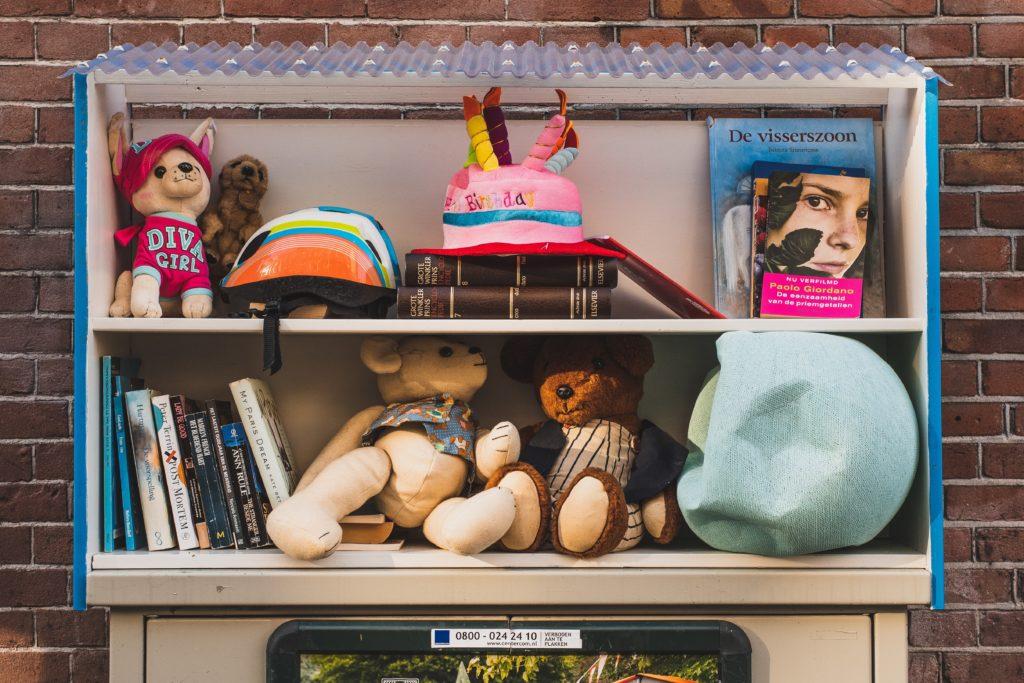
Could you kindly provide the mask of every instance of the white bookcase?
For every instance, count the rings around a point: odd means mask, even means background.
[[[762,64],[721,46],[695,58],[694,72],[672,66],[679,52],[615,48],[596,53],[562,51],[549,75],[541,57],[487,46],[497,71],[471,75],[472,56],[451,48],[407,48],[405,60],[369,48],[303,75],[310,52],[284,47],[278,64],[255,73],[231,71],[245,48],[193,48],[193,68],[156,48],[118,51],[80,68],[75,78],[76,145],[75,497],[77,604],[146,608],[393,607],[457,606],[619,608],[742,605],[760,608],[940,604],[942,558],[938,407],[936,94],[934,77],[903,56],[867,48],[855,54],[810,48]],[[502,85],[507,104],[552,103],[554,86],[566,89],[571,103],[616,106],[880,106],[884,172],[884,226],[888,318],[848,320],[680,320],[625,279],[613,297],[616,319],[584,321],[287,320],[281,326],[285,368],[269,379],[300,465],[306,465],[349,414],[378,400],[372,377],[358,361],[358,343],[367,334],[444,334],[473,339],[493,357],[509,334],[642,332],[655,339],[657,364],[649,375],[641,413],[684,441],[688,414],[701,379],[715,363],[714,340],[725,331],[809,330],[854,336],[878,351],[898,372],[913,399],[920,422],[921,460],[912,492],[885,536],[859,548],[794,558],[771,558],[719,552],[695,546],[645,547],[586,561],[552,553],[516,554],[489,551],[469,558],[414,544],[396,552],[339,552],[320,562],[293,561],[277,551],[101,552],[100,356],[138,355],[148,385],[197,397],[228,397],[228,381],[260,373],[260,320],[113,319],[106,316],[118,265],[112,233],[126,218],[110,176],[105,133],[108,117],[136,105],[217,103],[323,105],[459,104],[464,93]],[[213,168],[242,151],[257,156],[269,166],[270,188],[262,207],[267,218],[308,206],[336,204],[374,213],[391,233],[398,251],[441,243],[440,216],[444,184],[463,161],[466,144],[463,123],[449,120],[219,120]],[[588,234],[611,234],[708,300],[713,297],[707,131],[703,121],[578,120],[583,153],[568,173],[581,187]],[[496,366],[473,407],[484,424],[507,418],[521,425],[541,418],[527,387],[511,383]],[[134,140],[191,128],[193,120],[133,120]],[[512,149],[524,153],[541,122],[511,121]]]

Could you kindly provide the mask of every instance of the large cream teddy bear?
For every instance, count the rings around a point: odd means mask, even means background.
[[[398,341],[381,337],[368,337],[361,346],[361,360],[377,377],[378,389],[387,406],[375,405],[356,414],[334,436],[302,476],[293,495],[274,509],[267,519],[268,534],[277,546],[291,557],[308,560],[326,557],[343,539],[339,521],[373,497],[380,510],[400,527],[423,526],[425,537],[439,547],[462,554],[477,554],[507,534],[516,516],[516,492],[512,486],[493,487],[468,498],[462,497],[474,480],[482,485],[504,465],[517,461],[520,449],[519,433],[511,423],[503,421],[490,430],[478,430],[468,404],[487,379],[487,362],[480,348],[428,336],[411,336]]]

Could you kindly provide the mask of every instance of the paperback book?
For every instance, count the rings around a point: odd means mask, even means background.
[[[107,552],[123,547],[125,531],[122,511],[120,478],[116,460],[117,456],[114,418],[114,376],[132,377],[138,373],[139,359],[103,356],[101,360],[102,400],[102,501],[103,549]]]
[[[207,417],[205,411],[196,411],[185,416],[186,430],[190,449],[192,453],[208,530],[210,546],[215,549],[228,548],[234,546],[234,538],[226,502],[215,457],[213,453],[213,446]]]
[[[177,438],[169,395],[162,395],[152,398],[152,409],[159,450],[164,472],[164,478],[169,499],[170,510],[179,549],[186,550],[197,548],[199,544],[193,520],[193,512],[185,479],[180,447]]]
[[[236,548],[243,549],[250,546],[251,541],[246,531],[242,508],[243,502],[240,484],[237,480],[233,462],[223,440],[221,430],[223,426],[232,422],[231,405],[228,401],[210,400],[206,402],[206,414],[213,453],[221,483]],[[246,478],[245,489],[250,488]]]
[[[181,395],[170,396],[170,405],[173,419],[176,438],[180,449],[181,475],[189,495],[193,521],[200,549],[211,548],[206,509],[198,476],[195,455],[191,443],[186,421],[186,413],[191,411],[194,406],[190,400]]]
[[[715,284],[715,307],[728,317],[741,318],[750,316],[752,220],[751,210],[753,198],[752,168],[755,162],[773,162],[820,166],[824,165],[864,169],[870,181],[869,220],[864,251],[863,315],[873,317],[884,316],[883,250],[877,189],[880,185],[880,167],[876,161],[875,123],[869,119],[723,119],[709,119],[711,198]]]
[[[124,526],[125,549],[131,551],[146,548],[146,537],[142,519],[142,513],[127,420],[125,405],[125,394],[130,391],[142,388],[142,381],[136,377],[131,379],[116,374],[113,378],[114,383],[113,400],[114,431],[116,448],[117,466],[120,491],[121,514]]]
[[[272,506],[276,506],[290,496],[297,479],[291,448],[279,417],[274,399],[266,383],[258,379],[248,378],[231,382],[230,388],[265,491]]]
[[[170,512],[167,489],[164,479],[163,468],[157,437],[152,402],[153,392],[147,388],[126,393],[126,409],[144,524],[148,549],[152,551],[174,548],[176,544],[176,536],[171,526]]]
[[[269,512],[259,491],[259,477],[246,442],[245,430],[241,422],[234,422],[221,426],[222,442],[226,450],[228,459],[231,464],[234,482],[239,493],[246,546],[253,548],[264,547],[270,544],[266,533],[265,518]]]

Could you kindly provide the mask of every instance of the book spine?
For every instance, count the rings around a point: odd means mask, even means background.
[[[149,550],[162,550],[176,547],[176,541],[170,522],[167,491],[165,485],[151,402],[152,391],[143,389],[126,393],[126,409],[144,524]]]
[[[114,358],[105,355],[101,360],[102,402],[102,500],[103,550],[107,552],[116,550],[123,535],[123,526],[118,523],[120,516],[118,494],[117,470],[114,459],[115,449],[113,418],[113,398]]]
[[[114,429],[120,488],[120,496],[125,535],[125,546],[127,550],[134,551],[145,546],[144,530],[141,526],[141,513],[138,498],[138,484],[131,471],[132,454],[130,441],[128,437],[124,399],[124,382],[122,376],[114,376],[113,407]]]
[[[231,422],[226,402],[208,401],[206,410],[208,421],[210,440],[221,483],[236,548],[241,549],[248,547],[248,541],[243,517],[241,496],[238,483],[235,477],[229,454],[224,444],[221,431],[223,421]]]
[[[586,319],[611,317],[611,290],[607,288],[585,288],[565,287],[561,288],[497,287],[399,287],[397,317],[406,319],[429,318],[526,319]]]
[[[231,547],[234,542],[229,516],[210,437],[208,422],[204,412],[195,412],[186,416],[187,429],[194,458],[207,520],[211,547],[218,549]]]
[[[230,383],[230,388],[258,468],[262,485],[273,507],[290,497],[294,482],[294,467],[291,466],[287,443],[273,407],[273,400],[264,384],[256,380],[244,379]]]
[[[531,287],[615,287],[617,283],[617,265],[615,259],[596,256],[533,256],[529,255],[456,257],[433,254],[411,254],[406,255],[405,285],[412,287],[455,287],[478,286]]]
[[[198,548],[198,540],[193,522],[193,515],[186,485],[183,476],[184,468],[171,410],[169,396],[164,395],[152,398],[152,408],[160,456],[163,464],[165,485],[168,493],[176,537],[181,550]]]
[[[187,399],[180,395],[170,396],[170,405],[174,423],[175,434],[179,445],[182,467],[181,474],[188,492],[192,513],[192,517],[199,547],[205,549],[211,547],[207,511],[201,488],[201,483],[198,473],[196,461],[196,455],[192,445],[186,421],[187,412],[190,412]]]
[[[226,450],[231,467],[233,480],[239,492],[244,530],[247,546],[254,548],[268,545],[265,528],[265,521],[261,499],[254,487],[257,474],[250,466],[250,458],[247,451],[244,429],[241,423],[231,423],[221,427],[222,441]]]

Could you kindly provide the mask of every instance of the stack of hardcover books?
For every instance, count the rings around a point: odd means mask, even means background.
[[[104,356],[102,360],[102,497],[103,551],[128,550],[254,549],[272,546],[266,530],[266,518],[274,507],[292,494],[297,478],[290,447],[268,386],[259,379],[242,379],[229,384],[233,401],[209,400],[200,403],[179,394],[163,394],[146,387],[139,377],[139,359]],[[343,544],[341,548],[360,549],[365,543],[379,549],[394,528],[382,515],[354,515],[342,520],[345,537],[360,547]]]
[[[605,256],[581,255],[541,255],[529,254],[453,256],[416,250],[406,256],[405,286],[399,288],[397,314],[398,318],[557,319],[611,318],[611,290],[616,286],[618,277],[617,259]]]

